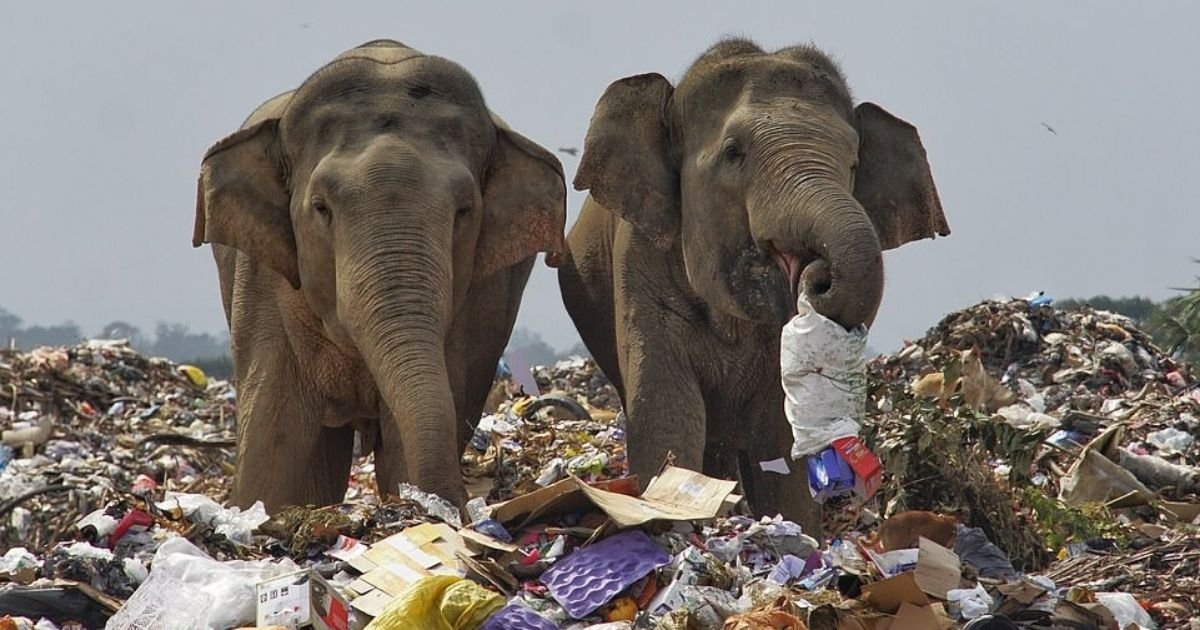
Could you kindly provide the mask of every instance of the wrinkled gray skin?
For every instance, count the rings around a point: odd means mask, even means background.
[[[466,497],[458,459],[478,417],[515,320],[520,299],[537,252],[561,252],[565,215],[565,187],[560,163],[552,154],[511,130],[489,112],[474,79],[460,66],[390,41],[375,41],[348,51],[312,75],[299,88],[262,104],[237,132],[213,146],[203,158],[193,244],[212,243],[231,335],[238,388],[238,460],[232,502],[245,506],[260,498],[272,510],[287,504],[340,502],[347,485],[355,428],[375,452],[380,490],[393,495],[403,480],[462,505]]]
[[[628,451],[633,471],[646,483],[673,450],[678,464],[741,480],[753,510],[766,514],[781,512],[816,533],[820,514],[809,493],[803,469],[786,476],[762,471],[759,463],[789,456],[792,436],[783,410],[778,337],[802,290],[818,311],[848,328],[873,322],[883,291],[882,251],[913,240],[950,234],[916,129],[869,102],[854,107],[842,74],[824,54],[807,46],[767,53],[745,40],[728,40],[705,51],[675,88],[658,73],[629,77],[610,84],[594,111],[574,187],[591,192],[568,238],[568,254],[558,271],[564,302],[587,347],[621,395],[628,421]]]

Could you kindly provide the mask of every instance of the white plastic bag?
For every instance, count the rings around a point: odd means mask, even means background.
[[[1194,440],[1190,433],[1172,427],[1168,427],[1162,430],[1150,433],[1146,436],[1148,441],[1160,449],[1176,452],[1185,452],[1190,447]]]
[[[970,620],[975,619],[988,613],[994,601],[983,586],[977,586],[972,589],[954,589],[947,591],[947,601],[957,604],[963,618]]]
[[[158,509],[167,510],[180,509],[184,516],[193,522],[209,524],[214,527],[215,532],[226,536],[229,540],[242,545],[251,545],[253,530],[270,519],[261,501],[256,501],[251,507],[244,511],[235,506],[225,508],[207,496],[196,494],[180,493],[167,491],[163,501],[157,504]]]
[[[1152,629],[1157,627],[1153,619],[1141,606],[1132,594],[1120,592],[1095,593],[1097,601],[1110,611],[1120,628],[1124,629],[1135,623],[1140,628]]]
[[[462,527],[460,511],[452,504],[438,495],[424,492],[416,486],[406,483],[399,483],[398,496],[402,499],[413,500],[420,504],[429,515],[439,518],[457,529]]]
[[[37,558],[24,547],[11,547],[0,559],[0,573],[9,573],[14,574],[21,570],[38,567],[41,564]]]
[[[228,628],[254,622],[256,617],[256,585],[267,579],[299,570],[298,566],[288,558],[275,562],[263,560],[248,561],[236,560],[222,562],[215,560],[184,538],[178,537],[167,540],[157,550],[152,561],[149,579],[138,590],[154,582],[155,576],[160,575],[185,584],[189,590],[201,592],[211,597],[212,605],[203,627]]]
[[[850,331],[820,314],[801,296],[797,303],[798,314],[784,326],[781,335],[781,377],[786,398],[785,411],[793,433],[792,459],[797,459],[820,452],[836,439],[858,435],[859,421],[864,414],[867,388],[864,353],[866,344],[866,329],[862,326]]]
[[[117,613],[106,622],[105,630],[152,630],[156,628],[172,628],[180,630],[204,630],[213,605],[212,596],[165,575],[161,572],[157,572],[144,581]]]

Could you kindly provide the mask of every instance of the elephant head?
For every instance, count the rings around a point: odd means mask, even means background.
[[[363,362],[377,384],[381,408],[400,425],[409,480],[457,502],[464,499],[455,443],[456,414],[444,356],[444,338],[474,285],[541,252],[561,252],[565,217],[565,186],[561,165],[552,154],[517,133],[489,112],[476,82],[465,69],[445,59],[425,55],[394,41],[374,41],[342,54],[309,77],[296,91],[269,101],[239,131],[215,144],[205,155],[201,169],[193,244],[218,243],[235,248],[279,274],[313,314],[311,332]]]
[[[751,321],[780,323],[792,315],[801,291],[819,312],[849,329],[873,322],[883,291],[882,250],[949,232],[917,129],[870,102],[855,106],[839,69],[820,51],[803,45],[768,53],[746,40],[727,40],[709,49],[694,63],[676,87],[658,73],[621,78],[609,86],[595,108],[575,184],[663,249],[679,244],[692,290],[717,310]]]

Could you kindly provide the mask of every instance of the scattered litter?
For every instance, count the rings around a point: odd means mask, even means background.
[[[439,496],[424,492],[415,486],[405,483],[400,483],[398,491],[398,495],[401,499],[414,501],[422,506],[429,515],[439,518],[457,529],[462,527],[460,512],[454,505]]]
[[[120,611],[109,620],[105,630],[149,630],[153,628],[177,628],[181,630],[202,630],[208,627],[205,620],[210,620],[210,612],[214,605],[213,594],[170,576],[163,572],[156,572],[149,576],[139,589],[132,595]]]
[[[211,603],[207,615],[195,618],[205,619],[206,626],[229,627],[254,621],[256,612],[256,585],[265,579],[298,570],[297,566],[289,559],[285,558],[277,562],[269,560],[228,560],[223,562],[215,560],[183,538],[176,537],[164,542],[155,553],[148,580],[137,590],[166,587],[167,583],[154,581],[157,574],[184,584],[186,590],[209,595]]]
[[[862,366],[850,338],[828,345],[849,355],[833,362],[860,384],[838,392],[848,407],[819,413],[827,432],[798,458],[743,464],[780,475],[806,465],[813,491],[824,504],[822,537],[778,515],[745,515],[737,479],[716,479],[666,463],[652,480],[629,477],[623,417],[616,392],[588,359],[526,369],[518,357],[497,373],[497,396],[477,425],[461,460],[471,494],[465,525],[456,506],[409,484],[384,500],[376,493],[373,455],[355,457],[344,501],[329,506],[290,506],[269,514],[258,503],[245,510],[228,506],[236,418],[235,387],[191,368],[141,356],[117,341],[0,355],[0,497],[0,609],[30,617],[0,629],[60,626],[72,619],[107,628],[312,626],[318,630],[403,627],[630,630],[634,628],[754,630],[1062,627],[1113,624],[1183,628],[1200,613],[1199,478],[1200,389],[1187,368],[1159,350],[1129,320],[1097,310],[1059,311],[1042,294],[1029,300],[989,301],[949,315],[922,338]],[[886,553],[876,545],[918,511],[947,515],[948,531],[912,528]]]

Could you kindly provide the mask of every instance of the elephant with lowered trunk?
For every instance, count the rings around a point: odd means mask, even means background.
[[[884,286],[882,251],[914,240],[950,234],[917,130],[870,102],[855,106],[839,69],[821,51],[803,45],[768,53],[749,41],[727,39],[699,56],[676,87],[658,73],[628,77],[611,84],[597,103],[574,187],[591,192],[570,234],[559,274],[564,302],[587,347],[621,395],[627,417],[628,452],[633,470],[645,484],[672,450],[681,465],[740,479],[755,511],[780,512],[819,532],[819,512],[808,491],[805,467],[793,464],[788,475],[765,471],[760,463],[789,456],[791,441],[780,382],[780,332],[802,292],[818,312],[848,328],[873,322]]]
[[[375,453],[379,490],[394,493],[403,480],[462,505],[466,496],[458,459],[484,404],[537,252],[561,252],[565,217],[565,185],[560,162],[550,153],[509,128],[488,110],[475,80],[460,66],[391,41],[375,41],[347,51],[309,77],[300,87],[260,105],[239,131],[212,146],[202,161],[193,244],[212,243],[230,332],[238,389],[238,460],[232,501],[243,506],[261,498],[270,510],[286,504],[340,502],[347,486],[356,428]]]

